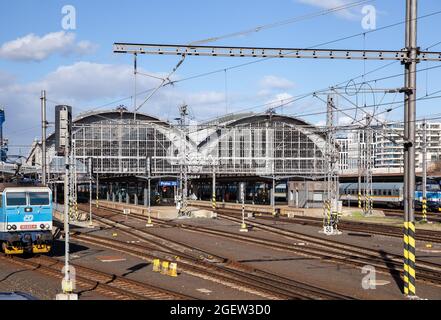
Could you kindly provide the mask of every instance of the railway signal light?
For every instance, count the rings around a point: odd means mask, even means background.
[[[66,154],[66,150],[70,150],[70,140],[71,142],[70,136],[72,120],[72,107],[64,105],[57,105],[55,108],[55,148],[58,156],[63,156]]]

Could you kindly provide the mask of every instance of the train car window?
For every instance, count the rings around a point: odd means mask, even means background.
[[[46,192],[31,192],[29,193],[30,205],[49,205],[49,194]]]
[[[26,193],[24,192],[7,192],[6,195],[6,205],[9,206],[23,206],[27,205],[26,197]]]

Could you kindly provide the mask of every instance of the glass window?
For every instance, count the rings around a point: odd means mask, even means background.
[[[26,193],[24,192],[8,192],[6,195],[7,206],[23,206],[27,205],[26,197]]]
[[[49,194],[46,192],[30,192],[29,195],[30,201],[30,205],[49,205]]]

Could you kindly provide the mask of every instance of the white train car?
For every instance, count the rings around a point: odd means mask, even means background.
[[[372,198],[373,202],[379,204],[383,204],[392,207],[398,207],[402,206],[403,202],[403,190],[404,184],[397,182],[384,182],[380,183],[372,183]],[[359,197],[359,187],[358,183],[340,183],[340,200],[346,203],[350,202],[354,203],[358,203]],[[361,195],[361,199],[364,200],[363,191],[365,187],[363,182],[360,187],[362,191]]]

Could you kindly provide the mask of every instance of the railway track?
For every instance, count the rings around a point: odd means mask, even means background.
[[[289,243],[261,238],[250,235],[244,235],[227,232],[211,228],[190,226],[173,222],[166,222],[155,219],[155,223],[163,225],[173,225],[188,231],[211,235],[252,244],[259,245],[276,250],[280,250],[292,252],[301,255],[353,266],[361,268],[367,265],[372,265],[376,267],[378,271],[396,276],[400,275],[402,271],[402,258],[401,256],[369,249],[357,246],[344,244],[339,242],[290,231],[288,230],[253,221],[248,223],[259,229],[278,235],[282,238],[294,241],[293,243]],[[417,268],[418,276],[418,280],[424,282],[441,287],[441,265],[428,262],[419,262]],[[232,215],[221,214],[221,218],[229,220],[240,224],[242,220]],[[146,217],[141,215],[131,214],[132,217],[145,221]],[[119,210],[109,209],[117,214]]]
[[[69,263],[75,268],[76,274],[76,285],[82,287],[86,291],[93,291],[110,298],[118,300],[193,300],[194,298],[189,296],[160,288],[141,282],[136,281],[112,274],[107,273],[75,264]],[[63,261],[47,256],[35,256],[28,258],[13,256],[9,256],[2,254],[0,257],[3,261],[21,266],[41,273],[60,280],[64,277],[61,271],[64,265]]]
[[[360,262],[366,264],[372,265],[386,273],[391,273],[398,274],[402,272],[402,256],[384,252],[379,252],[359,246],[343,244],[335,240],[327,239],[326,240],[319,237],[303,234],[283,229],[260,222],[248,221],[247,223],[259,229],[278,235],[290,238],[296,241],[303,241],[323,248],[324,252],[329,251],[334,253],[329,256],[334,257],[336,252],[344,253],[343,262],[350,262],[350,264],[361,266]],[[416,270],[418,274],[418,280],[441,287],[441,265],[425,261],[419,261]],[[236,217],[222,214],[221,217],[228,220],[240,223],[242,220]]]
[[[360,232],[401,238],[403,237],[403,231],[401,227],[371,223],[352,221],[348,221],[340,220],[339,225],[340,229],[355,232]],[[271,214],[259,214],[258,219],[270,221],[276,221],[321,227],[323,224],[323,218],[307,217],[295,217],[291,218],[283,217],[279,217],[275,219]],[[436,243],[441,243],[441,231],[425,230],[419,229],[416,233],[416,239],[420,241],[424,241]],[[241,210],[223,209],[217,209],[216,211],[220,213],[241,215]]]
[[[389,217],[397,217],[402,218],[404,215],[404,211],[402,210],[386,209],[382,209],[386,216]],[[436,222],[441,223],[441,213],[427,212],[426,215],[429,222]],[[415,216],[420,219],[424,218],[423,217],[422,212],[415,212]]]
[[[75,239],[133,255],[148,261],[158,258],[162,259],[166,258],[171,261],[178,261],[179,269],[188,274],[260,296],[267,299],[323,299],[332,300],[353,298],[313,286],[236,262],[222,257],[211,255],[201,255],[201,250],[195,249],[194,254],[184,251],[188,246],[179,242],[168,240],[170,244],[164,243],[163,238],[159,237],[152,243],[152,235],[144,230],[135,230],[129,225],[119,219],[116,221],[108,218],[118,216],[108,214],[106,219],[98,215],[95,208],[95,219],[107,226],[134,237],[149,242],[141,244],[129,244],[117,240],[95,236],[91,234],[82,234],[72,235]],[[162,248],[162,252],[153,251],[152,245],[157,249],[158,243]]]

